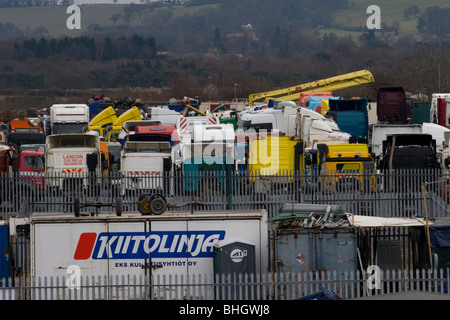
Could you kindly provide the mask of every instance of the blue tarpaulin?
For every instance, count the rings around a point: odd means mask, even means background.
[[[431,246],[434,247],[450,247],[450,225],[443,225],[441,226],[431,226],[429,227],[430,231],[430,238]]]

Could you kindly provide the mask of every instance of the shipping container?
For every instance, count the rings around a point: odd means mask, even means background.
[[[413,116],[413,123],[417,124],[421,124],[431,122],[430,119],[430,113],[431,103],[429,102],[422,102],[414,101],[412,102],[411,103],[411,108]]]

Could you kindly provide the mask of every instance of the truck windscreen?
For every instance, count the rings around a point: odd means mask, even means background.
[[[360,169],[360,165],[357,163],[341,163],[336,165],[336,170],[339,172],[358,171]]]
[[[53,127],[52,132],[54,134],[78,133],[82,133],[85,131],[83,131],[86,127],[89,124],[85,123],[55,123]]]

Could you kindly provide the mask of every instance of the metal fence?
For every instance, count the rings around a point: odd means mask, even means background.
[[[342,299],[354,299],[371,296],[408,291],[421,291],[448,294],[449,272],[442,270],[403,270],[382,271],[375,277],[356,271],[339,271],[291,273],[237,274],[204,274],[157,276],[133,276],[127,275],[111,277],[81,277],[75,281],[71,278],[27,278],[3,279],[3,284],[0,288],[0,300],[220,300],[291,300],[317,293],[325,289],[331,290]]]
[[[168,204],[167,210],[224,210],[267,209],[270,218],[276,214],[282,204],[291,202],[342,205],[347,212],[356,214],[391,217],[425,216],[426,209],[430,218],[447,216],[450,211],[449,171],[437,170],[401,170],[374,172],[367,172],[363,174],[329,174],[314,178],[304,172],[279,172],[275,175],[252,175],[248,173],[235,173],[226,174],[206,171],[188,175],[179,173],[168,175],[136,174],[111,174],[107,177],[97,177],[74,173],[59,176],[16,174],[0,176],[0,213],[2,219],[7,219],[11,216],[26,215],[33,211],[62,212],[73,212],[77,199],[83,213],[94,214],[112,210],[118,203],[124,212],[138,212],[138,199],[143,194],[162,194]]]
[[[121,207],[121,212],[135,212],[139,210],[138,200],[142,194],[162,194],[169,205],[167,210],[229,210],[266,209],[270,218],[275,215],[284,203],[308,203],[342,205],[348,213],[389,217],[407,217],[428,215],[429,218],[447,217],[450,211],[449,171],[439,170],[396,170],[383,172],[367,172],[363,174],[331,174],[314,179],[305,172],[286,172],[266,176],[235,172],[226,174],[205,171],[194,175],[175,174],[158,176],[142,174],[136,175],[109,174],[108,178],[73,174],[63,176],[17,175],[0,175],[0,216],[4,220],[12,216],[27,216],[33,211],[52,212],[75,212],[77,205],[83,214],[101,214]],[[379,289],[369,289],[367,275],[359,272],[328,271],[324,273],[270,273],[254,275],[231,275],[147,276],[137,277],[125,275],[121,277],[81,278],[79,283],[69,285],[66,278],[29,278],[28,243],[26,237],[17,237],[24,242],[15,247],[15,266],[18,277],[3,280],[0,286],[0,299],[45,300],[90,300],[95,299],[148,300],[197,299],[228,300],[240,299],[253,300],[272,300],[295,299],[328,288],[333,290],[344,299],[363,297],[368,295],[413,290],[447,293],[448,272],[425,270],[408,271],[409,267],[393,272],[381,274]]]

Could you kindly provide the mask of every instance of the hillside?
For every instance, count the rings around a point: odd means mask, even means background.
[[[126,5],[93,5],[89,6],[82,6],[81,25],[81,30],[69,30],[65,24],[70,15],[66,13],[67,7],[63,6],[22,7],[8,8],[2,8],[0,11],[0,21],[4,24],[8,23],[12,24],[24,32],[26,38],[37,36],[57,37],[66,36],[80,36],[87,31],[88,26],[98,23],[106,27],[115,25],[110,17],[114,14],[121,13]],[[39,32],[39,28],[48,31],[48,35],[44,32]]]
[[[415,0],[381,0],[377,1],[369,0],[356,0],[351,1],[347,9],[337,10],[333,13],[333,22],[334,28],[324,28],[320,33],[333,32],[340,37],[348,35],[359,36],[362,32],[352,32],[347,30],[353,27],[364,27],[368,18],[370,15],[365,12],[369,5],[379,5],[381,12],[381,22],[388,26],[398,23],[399,29],[399,34],[403,36],[418,35],[417,25],[418,21],[418,15],[407,18],[403,15],[405,10],[415,5],[423,12],[425,8],[435,6],[445,8],[450,6],[450,3],[446,0],[429,0],[425,1]]]
[[[398,23],[400,35],[412,35],[417,34],[417,15],[406,19],[404,15],[404,10],[415,5],[422,11],[427,7],[436,6],[444,8],[450,6],[448,0],[398,0],[394,1],[384,0],[377,1],[367,0],[329,1],[297,1],[298,5],[294,5],[292,0],[285,0],[281,2],[253,1],[240,2],[232,0],[225,0],[206,4],[186,6],[172,6],[168,7],[160,2],[156,2],[149,5],[122,5],[117,4],[103,5],[82,5],[81,30],[69,30],[66,26],[66,21],[69,17],[64,6],[26,7],[4,8],[0,11],[0,21],[4,24],[12,24],[23,32],[26,38],[40,36],[54,37],[90,35],[105,31],[110,28],[119,35],[130,28],[144,27],[148,30],[160,31],[171,26],[179,27],[178,22],[183,22],[187,31],[191,30],[193,21],[201,22],[204,27],[212,28],[216,26],[224,33],[239,32],[241,26],[250,24],[261,31],[267,30],[265,26],[285,28],[314,27],[322,33],[334,33],[339,37],[348,35],[359,36],[361,31],[351,31],[352,28],[364,28],[366,21],[369,16],[366,12],[367,6],[375,4],[380,7],[383,26],[391,26]],[[330,5],[330,3],[340,3],[340,5]]]
[[[112,89],[145,99],[162,100],[173,97],[198,96],[204,101],[217,100],[230,100],[235,96],[245,99],[251,93],[283,88],[367,68],[374,74],[375,83],[344,90],[338,95],[375,97],[378,87],[386,85],[403,86],[408,92],[430,96],[431,92],[450,91],[450,30],[448,1],[431,0],[426,3],[418,0],[373,1],[367,0],[285,0],[278,2],[271,0],[222,0],[214,2],[207,0],[192,0],[205,2],[170,6],[160,2],[140,5],[82,5],[81,30],[68,30],[66,26],[67,14],[64,7],[43,7],[1,8],[0,16],[0,95],[23,96],[34,102],[51,96],[86,101],[87,92],[105,92]],[[365,12],[369,4],[380,5],[382,29],[374,32],[364,29],[369,15]],[[404,12],[414,5],[420,10],[406,18]],[[0,99],[0,105],[21,106],[20,100],[12,103]],[[431,11],[431,6],[441,6]]]

